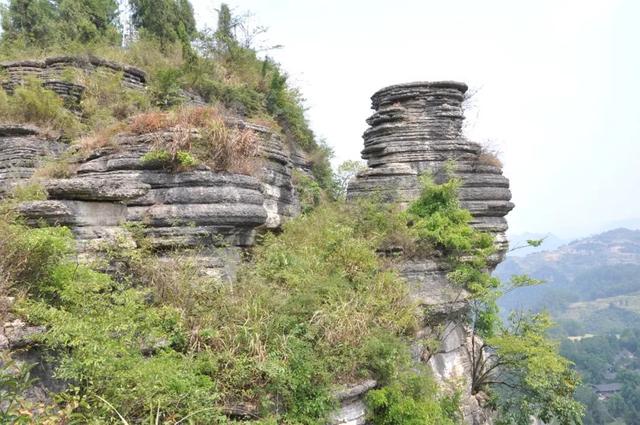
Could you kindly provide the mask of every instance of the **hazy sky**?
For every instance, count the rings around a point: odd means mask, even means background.
[[[461,80],[478,90],[467,118],[467,136],[475,141],[489,141],[501,151],[505,174],[509,177],[516,207],[508,217],[512,232],[552,232],[568,238],[602,230],[617,222],[640,218],[640,1],[635,0],[435,1],[342,1],[228,0],[237,13],[249,11],[255,15],[251,22],[268,27],[267,42],[285,46],[268,54],[280,62],[307,99],[308,115],[313,130],[335,149],[335,164],[347,159],[358,159],[370,106],[370,96],[381,86],[419,80]],[[215,26],[218,1],[192,0],[200,25]]]

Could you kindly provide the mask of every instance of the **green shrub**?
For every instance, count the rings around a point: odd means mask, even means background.
[[[163,108],[179,105],[183,102],[182,90],[180,82],[182,71],[176,68],[162,68],[155,71],[151,80],[150,90],[152,99],[155,104]]]
[[[377,425],[455,425],[459,409],[454,397],[448,397],[438,398],[438,393],[436,385],[429,376],[427,371],[423,370],[419,372],[404,372],[398,379],[386,386],[369,392],[365,398],[370,411],[369,418],[372,424]]]
[[[32,385],[34,381],[30,373],[30,366],[23,364],[18,364],[7,354],[0,352],[0,401],[0,423],[7,424],[28,424],[31,420],[30,416],[24,411],[25,399],[25,393]]]
[[[152,150],[143,155],[141,159],[144,165],[152,167],[166,167],[172,165],[173,159],[168,151],[163,149],[158,149],[156,150]]]
[[[27,289],[36,293],[48,293],[56,283],[50,278],[57,264],[67,255],[71,252],[72,240],[70,230],[62,228],[29,228],[20,224],[13,224],[0,220],[0,288],[9,288],[17,286],[22,289]]]
[[[89,128],[95,131],[99,131],[107,128],[122,120],[141,112],[147,111],[151,109],[152,100],[148,92],[128,88],[123,85],[123,72],[111,73],[97,71],[89,74],[82,74],[76,78],[75,82],[85,87],[81,104],[83,117]]]
[[[43,88],[41,82],[36,79],[28,79],[25,84],[15,87],[13,95],[7,96],[4,92],[0,97],[0,109],[5,119],[26,123],[33,123],[43,127],[61,131],[67,136],[72,137],[82,132],[83,126],[75,115],[66,109],[63,100],[53,91]]]
[[[301,211],[303,213],[307,213],[311,211],[320,204],[323,198],[323,193],[322,189],[315,179],[308,176],[297,170],[293,170],[293,184],[295,188],[300,205]]]

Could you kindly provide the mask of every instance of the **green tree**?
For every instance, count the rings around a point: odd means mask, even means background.
[[[165,46],[170,43],[179,42],[185,45],[191,42],[197,33],[195,20],[192,6],[188,0],[131,0],[132,12],[132,23],[137,30],[141,31],[143,36],[150,36],[159,40],[161,45]]]
[[[358,173],[368,168],[365,162],[354,160],[349,160],[344,162],[339,165],[336,174],[338,190],[339,191],[338,195],[342,198],[346,197],[346,195],[349,183]]]
[[[87,43],[98,41],[112,44],[119,45],[121,41],[121,31],[119,23],[118,3],[114,0],[56,0],[57,7],[60,19],[59,20],[60,32],[64,40],[72,40]]]
[[[52,2],[46,0],[10,0],[8,4],[2,8],[2,27],[3,31],[2,38],[4,42],[13,42],[20,40],[27,44],[42,46],[50,43],[56,39],[56,31],[54,30],[57,20],[57,10]]]
[[[2,12],[3,41],[13,43],[19,40],[27,45],[41,47],[49,47],[60,43],[79,42],[84,44],[97,42],[113,44],[119,44],[121,40],[121,32],[119,26],[118,3],[114,0],[56,0],[52,1],[44,0],[10,0]]]
[[[217,28],[214,34],[215,39],[218,43],[219,47],[229,49],[230,46],[237,44],[234,32],[234,21],[229,6],[223,2],[218,11],[218,19]]]
[[[563,425],[581,424],[584,406],[573,398],[579,383],[579,377],[572,367],[572,363],[558,353],[558,345],[545,336],[553,324],[546,313],[530,315],[519,313],[513,313],[508,324],[499,327],[494,336],[487,338],[485,342],[474,349],[476,353],[473,367],[474,391],[487,391],[492,394],[495,406],[500,413],[499,425],[528,425],[532,416],[539,418],[549,424],[554,420]]]

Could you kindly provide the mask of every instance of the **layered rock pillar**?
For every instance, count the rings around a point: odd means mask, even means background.
[[[489,268],[493,268],[502,260],[508,248],[505,234],[507,227],[505,216],[513,207],[508,179],[503,176],[500,163],[479,144],[468,140],[463,135],[464,103],[467,86],[458,82],[444,81],[440,82],[419,82],[389,86],[378,91],[372,97],[373,114],[367,121],[370,127],[364,133],[364,149],[361,156],[368,162],[368,169],[360,173],[349,184],[347,199],[376,195],[386,202],[396,202],[405,207],[419,196],[422,187],[419,176],[424,173],[430,174],[436,182],[443,182],[453,175],[461,180],[459,195],[461,206],[472,213],[472,227],[493,234],[497,250],[490,260]],[[399,271],[408,282],[412,296],[426,311],[423,328],[416,336],[414,351],[415,360],[428,363],[440,385],[461,391],[461,406],[465,424],[484,425],[491,423],[491,413],[483,408],[483,395],[471,392],[472,370],[471,362],[472,338],[463,319],[468,308],[468,295],[465,290],[451,283],[447,277],[451,266],[441,259],[435,257],[401,260],[398,265]],[[441,347],[435,352],[428,352],[420,342],[425,339],[437,339]]]
[[[467,140],[462,133],[464,116],[463,104],[467,87],[464,83],[446,81],[441,82],[418,82],[389,86],[378,91],[372,97],[372,108],[376,111],[366,122],[371,126],[364,132],[364,149],[361,157],[367,161],[369,169],[359,174],[349,186],[348,194],[349,198],[378,193],[386,199],[406,204],[415,199],[420,191],[418,175],[426,172],[432,174],[436,180],[442,180],[449,163],[454,174],[461,179],[462,185],[459,194],[462,206],[473,214],[472,226],[480,230],[490,232],[495,235],[499,254],[497,262],[507,249],[505,234],[507,227],[505,216],[513,207],[508,181],[503,175],[498,161],[485,152],[480,144]]]

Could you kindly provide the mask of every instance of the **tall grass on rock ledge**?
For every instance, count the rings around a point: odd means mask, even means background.
[[[135,116],[129,125],[128,130],[135,134],[141,134],[165,131],[172,132],[169,138],[158,138],[150,153],[144,156],[142,160],[148,163],[158,162],[162,165],[177,166],[184,168],[192,167],[200,163],[204,164],[214,171],[225,171],[251,175],[257,171],[259,147],[259,139],[252,129],[233,124],[227,124],[223,116],[216,107],[201,107],[181,108],[171,112],[153,112]]]

